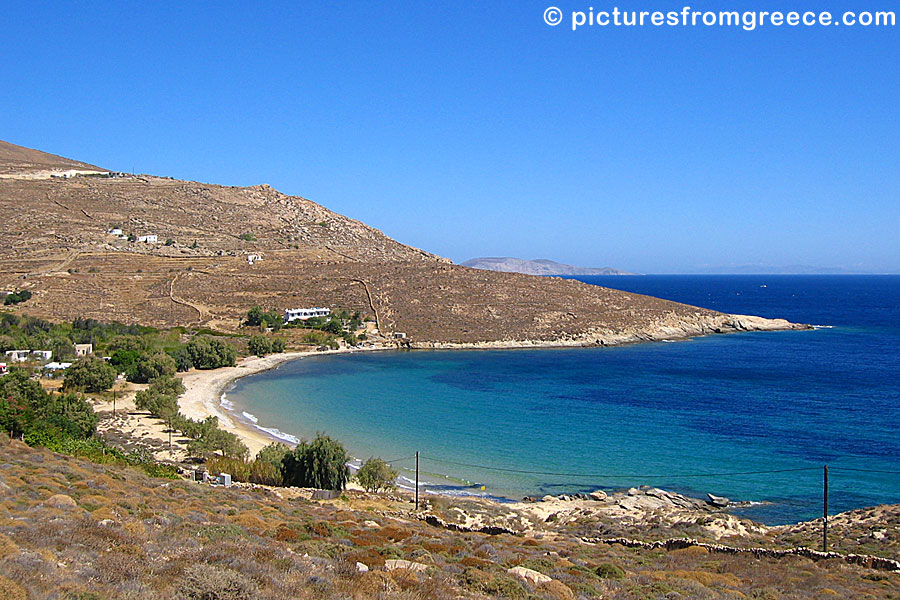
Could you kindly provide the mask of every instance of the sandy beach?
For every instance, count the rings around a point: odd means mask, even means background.
[[[229,385],[240,378],[275,368],[286,362],[309,356],[362,351],[342,349],[342,350],[289,352],[261,357],[248,357],[240,360],[236,366],[209,370],[193,370],[179,375],[187,390],[178,400],[180,412],[187,417],[198,420],[213,416],[218,418],[220,427],[239,436],[250,451],[252,457],[263,447],[273,442],[283,441],[233,417],[221,404],[221,397]],[[178,433],[172,435],[172,451],[169,450],[169,432],[164,422],[136,409],[134,402],[136,392],[148,386],[144,385],[119,382],[116,387],[117,395],[115,416],[111,400],[95,402],[94,409],[102,417],[97,430],[105,437],[118,440],[119,445],[147,450],[158,460],[182,460],[188,457],[183,444],[187,441]]]
[[[319,356],[329,354],[373,351],[380,348],[364,349],[344,349],[324,351],[313,351],[291,352],[269,355],[265,357],[248,357],[240,360],[236,366],[204,371],[192,370],[180,376],[187,390],[178,400],[180,410],[186,417],[201,420],[209,416],[217,416],[220,427],[239,436],[254,456],[264,446],[274,442],[283,441],[256,428],[233,418],[221,404],[221,397],[229,385],[238,379],[275,368],[284,363],[310,356]]]

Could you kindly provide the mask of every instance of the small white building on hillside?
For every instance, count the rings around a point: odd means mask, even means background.
[[[158,236],[155,234],[150,234],[148,235],[138,236],[137,239],[138,242],[149,243],[153,244],[158,243]]]
[[[70,367],[73,364],[70,362],[51,362],[44,365],[44,369],[50,371],[54,372],[64,370]]]
[[[89,343],[90,344],[74,344],[74,350],[76,357],[83,357],[89,355],[93,353],[93,345]]]
[[[285,322],[291,322],[297,320],[306,320],[315,317],[327,317],[330,313],[330,309],[322,307],[320,308],[308,308],[286,309],[284,318]]]
[[[123,236],[123,232],[121,228],[113,228],[108,231],[108,234],[119,237]]]
[[[5,354],[11,362],[25,362],[28,358],[31,352],[30,350],[11,350],[5,352]]]
[[[37,358],[42,361],[47,361],[51,360],[52,356],[52,351],[46,350],[34,350],[30,353]]]

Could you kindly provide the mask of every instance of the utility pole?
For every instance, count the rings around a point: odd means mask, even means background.
[[[115,418],[116,414],[116,397],[117,391],[116,393],[115,387],[113,390],[114,394],[113,401],[113,406],[112,410],[113,418]]]
[[[828,543],[827,539],[828,531],[828,466],[824,465],[824,492],[823,499],[824,509],[823,513],[824,517],[823,528],[823,552],[828,552]]]
[[[419,451],[416,451],[416,470],[415,493],[415,508],[417,512],[419,508]]]

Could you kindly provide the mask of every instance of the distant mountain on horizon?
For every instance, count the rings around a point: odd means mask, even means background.
[[[841,267],[820,267],[805,265],[788,265],[784,266],[751,264],[749,265],[709,267],[697,270],[695,274],[711,274],[760,275],[823,275],[830,274],[839,275],[862,274],[872,274],[872,272],[848,269]]]
[[[531,260],[509,257],[483,257],[472,259],[462,263],[461,266],[484,270],[525,274],[529,275],[550,276],[597,275],[634,275],[636,274],[609,267],[597,268],[580,267],[561,263],[546,259],[535,259]]]

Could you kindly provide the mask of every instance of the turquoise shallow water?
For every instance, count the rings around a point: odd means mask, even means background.
[[[900,500],[900,438],[896,429],[900,408],[897,384],[900,359],[900,278],[806,277],[681,277],[612,278],[617,286],[730,312],[778,316],[833,327],[811,331],[740,334],[613,348],[485,351],[413,351],[313,357],[289,363],[274,371],[240,380],[227,394],[237,414],[290,434],[309,437],[322,430],[343,441],[355,457],[405,458],[420,450],[422,470],[476,484],[447,486],[444,491],[490,494],[509,498],[646,484],[698,494],[710,492],[735,499],[772,502],[745,510],[746,515],[768,522],[789,522],[821,514],[822,464],[831,466],[830,503],[834,511]]]

